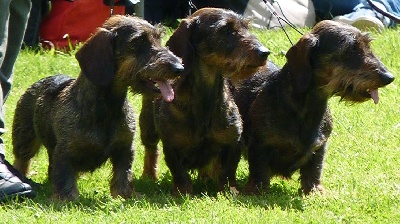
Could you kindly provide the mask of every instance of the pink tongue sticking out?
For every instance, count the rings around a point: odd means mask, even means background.
[[[378,105],[379,99],[378,89],[374,89],[369,91],[370,95],[376,105],[377,103]]]
[[[169,81],[156,81],[160,90],[164,100],[167,102],[172,102],[174,99],[174,91],[172,87],[168,82]]]

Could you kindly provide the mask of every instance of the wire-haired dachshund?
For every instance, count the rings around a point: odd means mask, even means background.
[[[252,77],[239,83],[234,91],[234,97],[244,121],[244,131],[243,136],[247,145],[247,154],[249,166],[249,179],[244,191],[248,193],[257,193],[268,188],[272,177],[278,175],[289,178],[295,171],[300,170],[302,191],[307,194],[313,190],[324,191],[321,181],[321,177],[326,149],[327,142],[332,130],[332,120],[328,106],[328,99],[333,96],[339,96],[343,101],[362,102],[372,98],[374,102],[378,103],[378,89],[392,82],[394,77],[371,51],[370,46],[371,38],[354,27],[332,21],[322,21],[315,26],[310,33],[305,35],[293,46],[286,53],[287,63],[279,70],[272,62],[267,64],[268,69],[257,73]]]
[[[166,101],[173,101],[174,93],[169,80],[177,77],[183,70],[182,61],[166,48],[161,45],[161,30],[154,27],[144,20],[135,17],[115,16],[109,19],[79,50],[76,54],[81,70],[80,75],[75,79],[62,75],[58,75],[45,78],[32,85],[22,96],[18,102],[15,113],[12,135],[15,159],[14,166],[24,174],[28,172],[30,161],[38,151],[42,144],[47,148],[49,159],[48,175],[54,191],[54,197],[63,200],[74,200],[79,196],[76,179],[79,172],[95,170],[110,157],[113,167],[113,174],[110,184],[111,193],[114,197],[119,196],[130,198],[134,192],[131,169],[134,156],[133,140],[136,127],[134,113],[128,101],[127,96],[128,88],[133,92],[153,97],[156,92],[161,92]]]
[[[255,73],[257,69],[265,65],[269,52],[255,37],[249,33],[249,22],[237,14],[229,10],[213,8],[203,8],[182,21],[167,43],[169,49],[182,59],[185,67],[184,73],[174,85],[175,93],[175,100],[169,103],[158,99],[154,104],[152,100],[144,96],[140,118],[141,137],[146,150],[144,169],[144,175],[157,178],[158,151],[157,144],[161,138],[166,163],[172,175],[175,193],[192,193],[193,189],[189,170],[200,170],[199,175],[204,178],[211,178],[217,182],[221,188],[227,184],[234,188],[236,184],[236,170],[241,157],[240,143],[242,128],[242,121],[237,107],[230,92],[227,77],[236,81]]]

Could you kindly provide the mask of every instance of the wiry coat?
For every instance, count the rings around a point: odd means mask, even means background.
[[[166,163],[173,177],[175,191],[182,193],[192,193],[192,183],[188,171],[192,169],[199,169],[201,177],[210,177],[216,180],[222,186],[228,183],[232,186],[236,186],[236,178],[235,173],[240,157],[240,143],[242,128],[242,122],[236,105],[229,90],[227,77],[238,80],[254,73],[259,67],[264,65],[269,52],[257,39],[248,32],[248,22],[244,20],[238,15],[228,10],[209,8],[203,8],[182,21],[178,28],[168,40],[167,45],[177,56],[182,57],[185,68],[184,74],[174,86],[176,97],[174,101],[170,103],[160,100],[154,103],[144,98],[142,111],[140,117],[140,124],[142,136],[142,141],[146,148],[146,155],[144,175],[156,178],[157,157],[157,143],[161,138]],[[206,169],[212,164],[213,170]],[[150,113],[154,110],[154,114]]]
[[[328,106],[328,99],[333,96],[339,96],[344,100],[352,102],[362,102],[372,98],[376,104],[378,100],[378,89],[392,82],[394,78],[370,50],[369,46],[370,38],[355,28],[347,25],[331,21],[322,21],[315,26],[310,34],[304,35],[286,54],[287,61],[283,68],[279,69],[271,63],[267,65],[271,68],[259,73],[235,86],[234,91],[235,100],[244,119],[244,138],[247,144],[247,149],[249,168],[249,180],[245,190],[249,193],[257,193],[261,190],[269,187],[271,178],[276,175],[289,178],[295,171],[300,170],[301,188],[306,194],[315,189],[322,192],[321,175],[327,146],[327,142],[332,130],[332,119]]]
[[[54,191],[54,197],[64,200],[73,200],[79,196],[76,181],[78,172],[93,171],[110,158],[113,166],[113,175],[110,183],[111,195],[129,198],[134,194],[131,169],[134,156],[133,138],[136,130],[134,113],[128,101],[127,95],[129,87],[134,92],[141,93],[153,96],[155,87],[153,81],[162,83],[169,79],[175,78],[183,69],[180,59],[165,48],[161,46],[160,32],[144,20],[134,17],[114,16],[105,23],[75,54],[81,68],[81,72],[77,79],[61,75],[44,78],[31,86],[21,97],[17,104],[13,125],[13,147],[15,158],[14,166],[23,173],[27,173],[30,161],[38,151],[42,144],[47,148],[49,159],[48,175]]]

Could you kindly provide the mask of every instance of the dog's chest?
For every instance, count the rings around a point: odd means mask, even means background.
[[[191,120],[194,121],[194,125],[188,125],[189,132],[192,136],[191,139],[194,140],[194,145],[198,145],[205,141],[217,143],[222,144],[232,144],[236,143],[239,139],[242,131],[242,122],[237,109],[226,105],[220,106],[220,105],[213,108],[199,116],[198,111],[193,111]],[[187,131],[186,133],[181,133],[188,135]]]
[[[289,177],[298,169],[308,163],[318,151],[324,148],[329,136],[330,131],[327,131],[325,122],[316,127],[311,129],[306,129],[301,125],[293,123],[292,128],[286,128],[284,132],[277,129],[271,128],[269,134],[264,136],[265,138],[263,144],[270,145],[266,149],[266,153],[271,153],[271,157],[269,165],[273,171],[284,176]]]
[[[74,136],[71,136],[67,150],[77,169],[83,171],[95,169],[105,162],[108,158],[118,150],[122,152],[131,150],[135,130],[134,123],[128,122],[126,116],[122,119],[115,119],[111,122],[106,119],[93,123],[90,127],[89,125],[74,132]]]

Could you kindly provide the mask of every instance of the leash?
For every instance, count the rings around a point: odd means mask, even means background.
[[[110,3],[110,18],[114,13],[114,0],[111,0]]]
[[[300,34],[303,35],[305,35],[300,31],[299,31],[295,25],[288,20],[284,14],[279,2],[276,2],[278,5],[282,13],[282,14],[285,18],[282,17],[278,15],[278,14],[273,7],[269,1],[265,0],[262,1],[266,4],[266,6],[268,11],[277,18],[281,28],[284,32],[286,36],[293,47],[293,43],[290,38],[281,21],[285,22],[288,25]]]
[[[188,0],[188,15],[191,15],[192,13],[193,8],[196,12],[198,9],[192,1],[193,0]]]
[[[393,14],[383,10],[374,4],[371,0],[367,0],[368,4],[375,10],[385,16],[394,21],[395,21],[395,22],[400,24],[400,17],[397,16]]]

